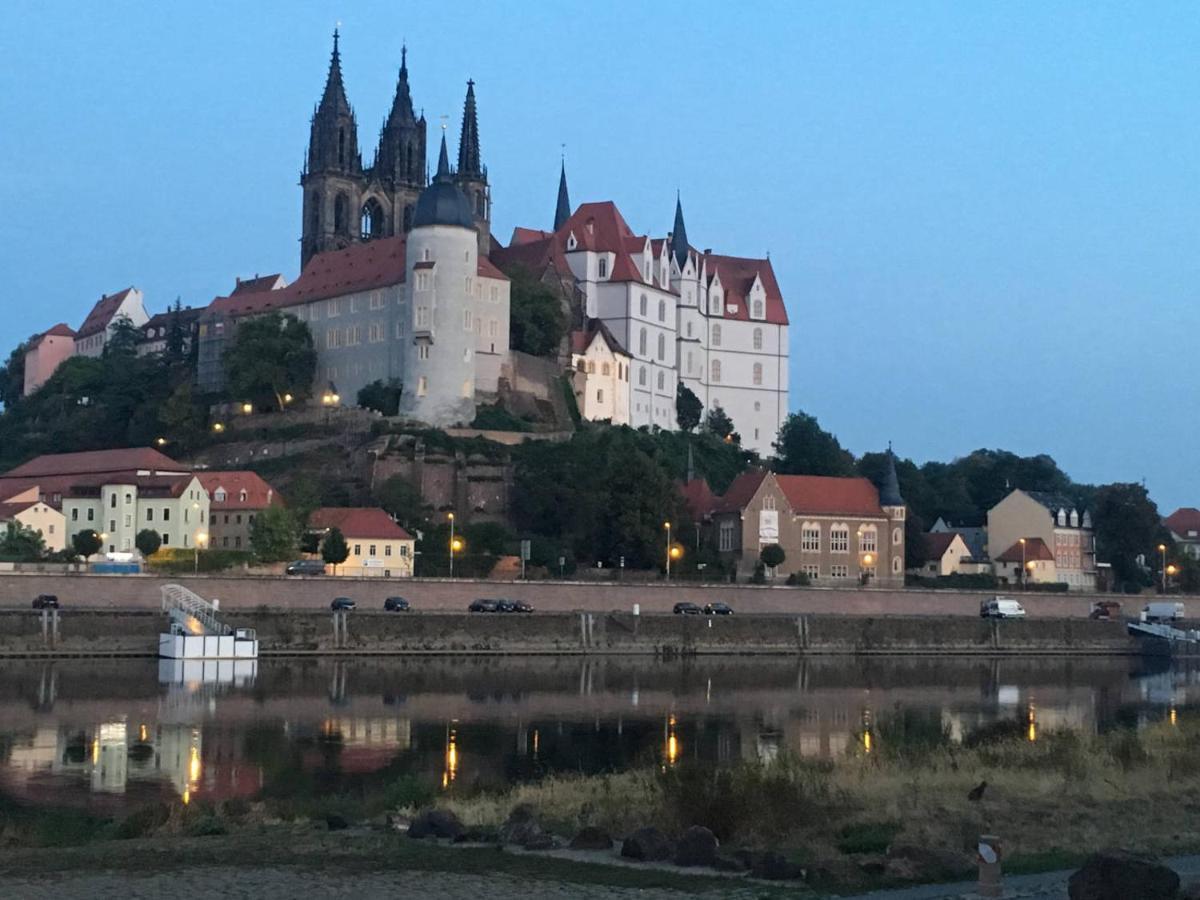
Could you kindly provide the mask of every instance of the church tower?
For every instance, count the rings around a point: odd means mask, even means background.
[[[490,223],[491,201],[486,167],[482,166],[476,104],[473,81],[469,80],[464,107],[458,155],[458,167],[453,179],[468,200],[471,206],[478,233],[479,254],[486,256],[490,251]]]
[[[905,551],[906,504],[900,492],[895,456],[889,443],[883,484],[879,487],[879,503],[889,522],[890,535],[881,536],[881,541],[888,541],[890,571],[881,565],[878,570],[878,580],[881,585],[892,586],[904,586]]]
[[[388,236],[406,233],[411,229],[415,204],[426,183],[426,121],[423,114],[418,118],[415,114],[409,83],[406,55],[406,48],[402,48],[402,59],[397,86],[390,113],[381,130],[379,144],[370,177],[386,193],[389,209],[379,209],[385,220],[376,224],[373,215],[369,217],[371,224],[369,233],[365,227],[368,210],[364,209],[364,237]]]
[[[570,203],[565,170],[565,158],[561,167],[553,230],[557,232],[570,218],[572,211]]]
[[[340,66],[339,35],[335,29],[332,55],[324,93],[312,116],[306,164],[300,180],[303,192],[302,267],[317,253],[345,247],[358,238],[357,213],[360,207],[362,167],[357,141],[357,126],[353,110],[347,99]]]

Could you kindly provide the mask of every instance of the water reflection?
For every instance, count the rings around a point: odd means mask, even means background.
[[[783,753],[830,758],[849,753],[873,753],[897,739],[963,742],[982,729],[1003,728],[1034,742],[1047,731],[1072,729],[1087,733],[1185,718],[1200,692],[1200,670],[1143,663],[1134,659],[972,660],[876,659],[695,660],[671,663],[626,659],[265,660],[218,663],[144,660],[0,661],[0,788],[24,800],[112,807],[174,797],[189,802],[255,796],[268,786],[280,791],[368,790],[405,775],[424,779],[434,790],[497,786],[561,771],[591,773],[648,765],[667,768],[696,762],[771,761]]]

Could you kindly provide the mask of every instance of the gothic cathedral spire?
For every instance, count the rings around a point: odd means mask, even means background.
[[[458,175],[465,177],[477,177],[482,175],[480,148],[476,103],[473,80],[469,80],[463,113],[458,156]]]
[[[402,46],[402,60],[395,93],[389,115],[382,128],[372,174],[378,178],[387,189],[405,194],[396,203],[396,227],[401,231],[407,231],[410,225],[411,207],[426,179],[426,122],[424,116],[416,117],[412,101],[407,64],[407,48]]]
[[[677,191],[677,202],[670,248],[672,254],[681,271],[686,264],[689,251],[689,247],[679,194]]]
[[[481,256],[487,256],[491,248],[490,225],[490,213],[491,201],[486,167],[482,164],[474,82],[469,79],[464,105],[458,157],[458,166],[455,176],[456,182],[470,202],[479,236],[479,252]]]
[[[326,169],[350,174],[362,171],[357,142],[357,128],[353,110],[347,98],[340,64],[339,33],[335,29],[333,49],[324,92],[312,118],[308,159],[308,173],[315,173]]]
[[[557,232],[571,216],[571,207],[568,192],[564,160],[561,169],[553,231]]]

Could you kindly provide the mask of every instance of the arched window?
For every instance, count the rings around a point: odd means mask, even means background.
[[[645,328],[641,328],[639,335],[639,355],[645,356],[647,352],[647,333]]]
[[[755,363],[752,370],[753,384],[756,385],[761,385],[763,380],[763,368],[761,363]]]
[[[647,377],[646,379],[647,372],[646,368],[643,366],[639,368],[639,385],[645,387],[647,382]]]
[[[757,299],[752,301],[751,310],[751,317],[755,319],[759,319],[763,318],[763,302]]]
[[[665,300],[660,299],[658,307],[658,318],[660,322],[666,322],[666,305]]]
[[[657,387],[659,391],[663,391],[665,388],[665,373],[660,370],[657,376]]]
[[[580,358],[577,362],[576,367],[579,372],[586,373],[586,363],[584,359]]]
[[[717,347],[721,346],[721,326],[716,324],[712,325],[711,340],[711,344],[713,347]]]
[[[648,304],[647,295],[643,293],[640,297],[639,310],[641,316],[645,317],[648,313]]]
[[[334,217],[334,231],[338,234],[345,234],[348,229],[348,201],[345,194],[340,194],[335,198]]]
[[[763,345],[763,333],[761,328],[755,328],[753,331],[753,350],[761,350]]]
[[[364,204],[361,215],[361,236],[363,240],[368,240],[381,237],[383,233],[384,221],[384,214],[381,206],[376,198],[372,197]]]
[[[665,361],[665,335],[659,333],[658,337],[657,356],[660,361]]]
[[[602,279],[607,277],[607,273],[608,267],[607,258],[602,256],[598,262],[598,276]]]
[[[602,366],[601,372],[603,376],[611,376],[611,370],[610,363],[604,362]]]
[[[721,380],[721,361],[718,359],[713,359],[711,365],[711,381],[718,384]]]
[[[486,198],[484,193],[481,189],[476,195],[476,215],[480,218],[486,218]]]
[[[776,510],[776,501],[774,496],[768,495],[763,498],[762,509],[768,511]]]
[[[595,361],[588,361],[587,366],[587,374],[595,374]]]

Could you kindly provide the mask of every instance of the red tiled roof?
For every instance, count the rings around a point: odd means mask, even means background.
[[[1053,561],[1055,558],[1053,553],[1041,538],[1034,537],[1025,539],[1024,550],[1020,541],[1015,542],[1003,553],[994,559],[999,562],[1015,562],[1019,563],[1023,561]]]
[[[109,473],[143,469],[182,472],[187,469],[153,448],[128,448],[118,449],[41,455],[0,475],[0,479],[20,478],[24,479],[48,476]]]
[[[59,323],[36,337],[29,346],[29,350],[33,350],[39,346],[46,337],[57,336],[75,338],[76,332],[64,323]]]
[[[772,324],[787,325],[789,320],[770,260],[707,254],[703,256],[710,277],[719,272],[721,283],[725,293],[723,314],[725,318],[750,321],[749,295],[756,276],[761,278],[765,295],[764,318],[760,320]],[[732,313],[728,307],[737,307]]]
[[[758,470],[743,473],[737,476],[718,500],[713,507],[714,512],[719,511],[724,512],[741,510],[747,505],[758,490],[763,480],[766,476],[766,472]]]
[[[410,534],[403,528],[394,522],[382,508],[340,508],[328,507],[314,510],[310,515],[308,525],[310,529],[321,530],[337,527],[348,538],[370,538],[400,540],[413,540]]]
[[[1164,524],[1175,534],[1187,538],[1190,532],[1200,532],[1200,509],[1187,507],[1178,509],[1164,520]]]
[[[508,278],[486,255],[478,258],[477,272],[478,276],[508,281]]]
[[[959,533],[955,532],[940,532],[924,534],[920,550],[923,554],[921,558],[925,560],[941,560]]]
[[[230,296],[249,293],[256,293],[267,290],[280,289],[287,286],[282,274],[277,273],[265,276],[255,276],[249,279],[238,279],[234,290]]]
[[[211,509],[215,511],[249,509],[263,509],[273,505],[282,505],[282,499],[267,482],[254,472],[248,471],[207,471],[196,474],[209,496]],[[225,493],[225,501],[218,501],[216,497],[218,489],[223,489]],[[245,501],[240,499],[242,491],[247,492]]]
[[[709,515],[717,501],[716,495],[712,491],[704,477],[686,482],[678,483],[677,488],[691,514],[696,521],[700,521]]]
[[[777,475],[776,478],[794,513],[824,515],[851,515],[884,517],[879,501],[878,490],[870,480],[865,478],[795,475]]]
[[[192,473],[178,474],[167,474],[153,473],[149,475],[140,475],[135,472],[125,472],[75,476],[64,494],[75,497],[98,496],[103,486],[109,484],[128,484],[135,485],[142,496],[178,498],[195,477]]]
[[[43,502],[37,499],[32,501],[14,502],[6,502],[0,503],[0,522],[9,521],[26,510]]]
[[[154,328],[169,328],[174,311],[155,314],[139,329],[145,333]],[[181,325],[186,329],[203,313],[204,309],[189,308],[179,310],[179,317]]]
[[[510,247],[521,245],[537,241],[545,240],[553,236],[553,232],[548,232],[541,230],[530,229],[518,226],[514,228],[512,236],[510,240]]]
[[[83,338],[103,331],[107,326],[121,305],[135,288],[131,287],[110,295],[104,295],[93,307],[78,330],[76,337]]]

